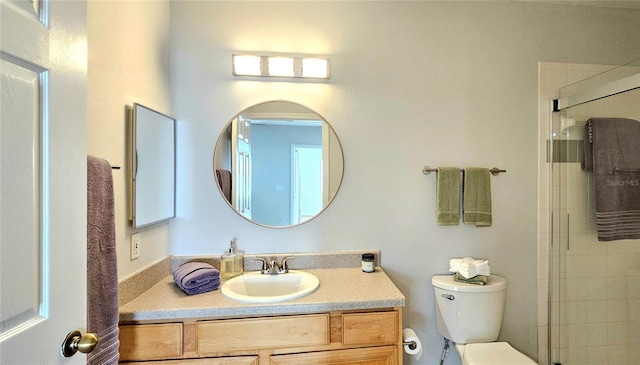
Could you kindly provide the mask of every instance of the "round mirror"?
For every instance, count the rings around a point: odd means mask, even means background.
[[[295,103],[284,101],[271,101],[252,106],[237,114],[227,125],[219,137],[214,151],[213,166],[214,177],[220,192],[229,205],[240,215],[251,222],[268,227],[281,228],[295,226],[311,220],[327,208],[336,195],[342,181],[344,161],[341,145],[334,130],[324,118],[312,110]]]

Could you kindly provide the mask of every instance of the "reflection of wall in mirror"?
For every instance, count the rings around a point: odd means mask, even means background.
[[[291,159],[291,146],[295,144],[308,145],[322,145],[322,131],[320,126],[314,127],[266,125],[255,124],[252,128],[252,148],[253,154],[252,189],[253,201],[252,220],[258,223],[273,226],[291,225],[291,198],[292,194]]]
[[[324,182],[323,197],[323,201],[325,208],[331,202],[337,193],[341,183],[343,174],[343,158],[341,146],[337,136],[333,131],[331,127],[326,124],[323,124],[322,136],[323,140],[323,176]]]

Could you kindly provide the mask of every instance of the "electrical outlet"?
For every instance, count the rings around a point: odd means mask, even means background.
[[[141,242],[139,233],[134,233],[136,234],[131,235],[131,258],[129,259],[133,260],[138,258],[140,254],[140,242]]]

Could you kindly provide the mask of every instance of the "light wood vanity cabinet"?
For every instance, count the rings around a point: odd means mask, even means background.
[[[154,323],[120,324],[120,362],[145,361],[144,365],[290,365],[326,364],[397,365],[402,365],[402,308],[388,308],[376,310],[357,311],[226,319],[190,320],[174,323]]]

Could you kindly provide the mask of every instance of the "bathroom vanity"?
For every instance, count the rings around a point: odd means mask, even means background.
[[[185,295],[168,276],[150,289],[120,308],[120,363],[144,361],[148,364],[177,365],[244,365],[343,364],[402,365],[402,309],[406,301],[402,294],[379,266],[374,273],[365,273],[359,268],[339,268],[304,270],[318,277],[320,285],[314,293],[299,299],[277,303],[241,303],[225,298],[219,290],[194,296]]]

